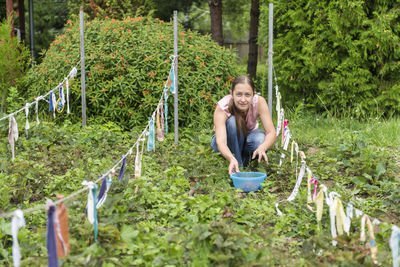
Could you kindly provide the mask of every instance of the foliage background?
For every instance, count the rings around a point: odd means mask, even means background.
[[[88,21],[85,26],[85,48],[87,111],[88,116],[99,122],[113,121],[119,122],[127,129],[143,124],[157,105],[169,73],[172,61],[168,58],[173,54],[173,24],[149,17],[128,17],[123,20],[108,19]],[[237,59],[232,51],[219,46],[211,40],[210,36],[184,30],[179,28],[179,124],[183,126],[192,125],[197,127],[210,126],[212,113],[216,102],[224,95],[229,93],[230,83],[239,73],[239,68],[235,63]],[[44,93],[58,85],[79,60],[79,25],[77,21],[69,21],[64,33],[56,38],[40,64],[31,69],[20,83],[18,89],[21,95],[29,99]],[[71,106],[76,120],[80,119],[80,83],[76,82],[71,84]],[[171,118],[174,109],[170,107],[169,112]],[[47,109],[41,104],[42,111]],[[172,95],[168,101],[173,102]]]
[[[320,231],[317,225],[315,215],[306,208],[307,188],[304,180],[300,187],[299,194],[293,202],[279,204],[284,216],[276,216],[275,203],[288,197],[295,184],[296,162],[285,161],[281,168],[278,164],[281,151],[290,159],[290,152],[274,148],[268,152],[270,165],[253,164],[247,170],[267,172],[268,176],[259,192],[245,193],[235,189],[227,173],[227,164],[223,158],[211,152],[209,144],[213,129],[181,128],[179,146],[175,148],[173,132],[168,134],[164,142],[156,144],[156,151],[143,154],[142,178],[134,178],[134,155],[128,156],[124,178],[120,183],[115,175],[104,206],[98,210],[99,225],[99,240],[96,244],[93,239],[93,227],[88,221],[85,212],[87,191],[66,202],[68,208],[71,252],[68,257],[59,261],[61,266],[125,266],[129,265],[176,266],[230,266],[235,265],[258,266],[268,264],[287,266],[335,265],[372,266],[369,250],[359,239],[360,219],[352,219],[351,236],[339,236],[337,247],[331,246],[328,209],[325,204]],[[292,119],[291,129],[301,149],[305,151],[308,165],[317,176],[319,181],[340,194],[343,201],[351,202],[364,212],[383,221],[375,231],[379,262],[384,266],[392,264],[389,243],[392,223],[399,225],[400,161],[397,151],[400,144],[400,137],[393,134],[400,129],[399,120],[362,123],[311,115],[299,110],[285,114]],[[67,119],[61,124],[43,121],[38,125],[33,121],[28,136],[22,133],[16,147],[16,160],[10,164],[10,152],[6,141],[0,143],[0,204],[1,210],[9,211],[16,207],[24,209],[42,204],[57,193],[68,195],[82,188],[82,180],[94,180],[113,166],[136,140],[143,127],[126,132],[117,123],[93,124],[83,129],[79,123],[73,124]],[[46,214],[44,210],[25,214],[26,226],[18,231],[23,265],[43,266],[47,264],[46,239]],[[12,241],[9,219],[0,219],[0,265],[11,265]],[[21,125],[25,118],[21,115],[16,118]]]
[[[6,99],[10,91],[10,87],[15,86],[17,79],[23,76],[28,66],[29,58],[29,53],[28,49],[15,38],[10,38],[10,31],[11,27],[9,23],[5,20],[0,23],[0,90],[0,100],[1,102],[0,113],[4,112],[8,108],[6,104]]]
[[[391,116],[400,114],[400,89],[398,81],[400,69],[399,61],[400,51],[399,41],[400,31],[400,19],[398,9],[400,5],[399,1],[374,1],[362,0],[340,1],[322,1],[302,0],[300,1],[275,1],[274,8],[274,66],[279,84],[286,103],[290,106],[302,103],[318,112],[325,112],[330,115],[347,117],[364,118],[371,116]],[[259,36],[268,36],[268,23],[262,23]],[[268,5],[262,5],[261,10],[262,17],[268,18]],[[268,40],[263,40],[262,45],[267,46]]]

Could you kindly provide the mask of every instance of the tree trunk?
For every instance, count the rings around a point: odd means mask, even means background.
[[[222,46],[223,44],[223,39],[222,18],[222,0],[209,0],[210,13],[211,21],[211,27],[212,39]]]
[[[11,24],[11,34],[10,32],[11,37],[14,37],[14,27],[13,10],[13,0],[6,0],[6,13],[8,22]]]
[[[260,13],[259,4],[259,0],[252,0],[251,2],[250,21],[249,44],[248,64],[247,71],[249,75],[252,79],[256,77],[257,64],[258,58],[258,47],[257,43],[258,35],[259,19]]]
[[[21,40],[24,44],[26,40],[25,38],[26,34],[25,27],[25,9],[24,0],[18,0],[19,19],[20,30]]]

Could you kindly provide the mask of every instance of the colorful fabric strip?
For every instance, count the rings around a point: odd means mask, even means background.
[[[163,96],[162,94],[161,103],[161,107],[160,105],[161,113],[161,124],[162,138],[164,141],[165,136],[164,135],[164,115],[165,117],[163,106]]]
[[[37,98],[36,97],[35,105],[36,121],[37,125],[41,124],[40,123],[38,115],[38,102],[44,98],[41,96]]]
[[[291,151],[290,162],[293,162],[293,158],[294,148],[295,142],[293,139],[291,146]]]
[[[324,200],[324,191],[322,190],[320,190],[315,200],[316,204],[316,210],[317,208],[316,214],[318,226],[318,230],[320,230],[320,226],[319,225],[321,221],[323,212]],[[327,188],[322,184],[321,183],[320,188]]]
[[[163,142],[164,138],[160,123],[160,114],[159,110],[160,104],[158,107],[157,105],[156,118],[157,134],[157,140],[161,142],[162,140]],[[162,104],[161,102],[161,106],[162,108]]]
[[[52,106],[53,110],[52,108],[53,114],[53,118],[55,118],[56,106],[57,101],[56,103],[56,97],[54,92],[52,91],[51,95],[52,99]]]
[[[314,201],[317,195],[317,188],[318,180],[316,176],[314,176],[310,179],[310,183],[313,184],[314,184],[313,192],[312,197],[312,201]]]
[[[281,132],[282,123],[284,119],[284,109],[281,109],[278,117],[277,128],[276,132],[276,136],[279,136],[280,130]],[[282,133],[283,135],[283,131],[282,129]]]
[[[27,102],[25,107],[26,123],[25,125],[26,135],[28,135],[28,130],[30,129],[29,118],[29,110],[30,104],[28,103]]]
[[[337,241],[335,240],[334,240],[337,236],[336,226],[335,224],[335,220],[337,208],[336,209],[337,201],[333,201],[335,200],[335,197],[340,197],[340,195],[339,194],[335,192],[330,192],[328,195],[327,189],[324,185],[323,189],[325,196],[326,203],[329,207],[330,221],[330,226],[332,238],[332,245],[335,246],[337,245]]]
[[[63,258],[64,257],[68,254],[70,250],[69,237],[68,216],[67,208],[66,207],[64,203],[65,202],[60,202],[57,207],[56,212],[56,216],[58,220],[57,229],[56,241],[57,247],[57,254],[59,258]],[[64,196],[57,194],[56,195],[57,199],[62,200]]]
[[[155,139],[154,132],[154,120],[153,118],[149,118],[149,130],[148,143],[147,150],[150,151],[154,150],[154,143]]]
[[[351,220],[353,217],[353,205],[350,203],[348,203],[346,209],[346,215],[344,227],[344,231],[349,235],[351,224]]]
[[[376,255],[378,251],[378,247],[377,249],[375,238],[374,235],[374,231],[373,226],[368,215],[366,215],[364,214],[361,220],[361,228],[360,241],[364,242],[365,240],[366,242],[365,229],[365,223],[367,223],[367,225],[369,233],[370,241],[369,241],[371,256],[372,260],[376,265],[378,262],[376,258]]]
[[[55,231],[54,218],[56,210],[54,203],[50,200],[47,200],[46,205],[47,213],[48,217],[47,224],[47,233],[46,244],[48,255],[48,266],[51,267],[57,267],[58,265],[58,260],[57,251],[56,240]]]
[[[20,265],[21,256],[20,251],[18,239],[18,232],[19,228],[24,227],[25,227],[25,223],[24,216],[22,210],[18,209],[14,211],[14,215],[11,224],[11,231],[13,240],[12,249],[13,262],[15,267],[19,267]]]
[[[66,82],[66,93],[67,109],[67,114],[70,114],[69,101],[69,81],[67,77]]]
[[[343,235],[344,231],[345,220],[346,216],[344,211],[342,202],[341,201],[337,196],[334,201],[336,201],[336,225],[337,231],[339,235]]]
[[[93,201],[93,215],[94,219],[93,223],[94,229],[94,241],[97,242],[98,232],[98,223],[97,210],[96,205],[97,207],[96,195],[98,186],[95,183],[91,191],[92,191]]]
[[[400,234],[400,228],[394,225],[392,225],[392,231],[390,239],[390,247],[392,252],[393,266],[394,267],[399,267],[400,256],[399,253]]]
[[[275,204],[275,206],[278,216],[281,216],[282,214],[282,213],[279,209],[279,203],[285,201],[289,201],[289,202],[294,200],[298,193],[299,187],[303,178],[305,172],[306,164],[306,163],[303,159],[302,161],[302,166],[301,166],[299,174],[297,178],[296,184],[290,196],[285,200],[280,201]]]
[[[140,158],[139,147],[140,143],[137,144],[137,149],[135,159],[135,178],[140,178],[141,174],[141,163]]]
[[[97,241],[97,235],[98,231],[97,226],[98,222],[97,221],[96,199],[96,194],[98,186],[94,183],[93,182],[83,181],[82,184],[87,186],[89,190],[88,191],[87,211],[88,220],[90,224],[93,224],[94,228],[94,239],[96,243]]]
[[[170,70],[170,74],[169,75],[171,82],[170,92],[173,94],[177,93],[176,92],[175,87],[174,66],[172,66]]]
[[[99,209],[104,203],[107,197],[108,192],[110,189],[112,183],[112,179],[108,176],[105,176],[103,179],[99,192],[99,194],[97,200],[96,208]]]
[[[284,141],[286,137],[286,136],[287,132],[286,134],[287,127],[289,123],[289,120],[284,120],[282,128],[282,146],[285,142]]]
[[[49,111],[53,111],[53,110],[55,103],[53,103],[53,97],[52,95],[54,94],[53,91],[50,91],[49,98]]]
[[[63,84],[62,82],[59,86],[59,97],[61,100],[61,102],[64,106],[65,102],[65,97],[63,88]]]
[[[15,159],[15,143],[18,139],[19,136],[18,131],[18,125],[14,115],[10,115],[9,120],[9,129],[8,140],[10,144],[11,148],[12,156],[12,161],[16,160]]]
[[[164,111],[165,127],[165,134],[168,134],[168,100],[167,102],[168,98],[168,90],[166,87],[164,90],[164,100],[165,98],[164,107]]]
[[[277,123],[276,136],[279,136],[281,125],[281,106],[280,102],[281,100],[281,96],[279,92],[277,90],[276,93],[276,105],[277,119]],[[276,88],[278,87],[277,85]]]
[[[126,158],[125,154],[122,158],[122,162],[121,167],[119,173],[119,181],[122,181],[124,175],[126,164]]]

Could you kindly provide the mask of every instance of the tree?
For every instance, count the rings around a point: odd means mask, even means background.
[[[5,112],[6,109],[5,104],[5,100],[7,96],[9,88],[15,85],[16,79],[23,75],[27,66],[29,55],[27,48],[19,42],[16,37],[11,37],[10,34],[12,28],[10,22],[4,21],[0,23],[0,83],[1,101],[1,105],[0,112]]]
[[[218,42],[219,46],[223,44],[223,38],[222,17],[222,0],[209,0],[210,13],[211,21],[211,31],[212,39],[217,42]]]
[[[282,96],[288,106],[292,105],[297,106],[304,104],[318,112],[345,117],[366,118],[370,116],[379,117],[383,115],[391,116],[400,114],[400,86],[398,80],[400,73],[400,14],[399,12],[400,4],[396,1],[363,1],[353,0],[349,1],[335,0],[316,1],[310,0],[279,1],[274,7],[274,67]],[[260,36],[268,36],[268,25],[262,25],[260,29]],[[268,17],[268,8],[264,4],[261,8],[262,16]]]
[[[258,43],[257,45],[258,35],[259,19],[260,13],[259,0],[253,0],[251,1],[250,20],[249,43],[249,48],[248,61],[247,72],[251,78],[255,78],[256,76],[257,65],[258,57]]]
[[[80,6],[83,6],[84,12],[88,15],[90,19],[98,18],[103,18],[107,16],[111,18],[117,19],[121,19],[127,16],[134,16],[138,13],[141,15],[147,15],[150,11],[155,9],[156,5],[155,1],[151,0],[132,0],[128,1],[122,0],[110,0],[106,1],[100,0],[68,0],[69,17],[79,16]]]
[[[164,21],[168,21],[172,18],[174,9],[180,12],[187,13],[194,3],[199,3],[201,0],[171,0],[167,1],[147,0],[132,0],[128,1],[124,0],[110,0],[106,1],[102,0],[69,0],[68,4],[70,11],[70,15],[78,14],[81,4],[84,8],[84,12],[88,14],[90,19],[93,19],[97,17],[103,18],[107,16],[116,19],[122,19],[127,16],[147,15],[153,12],[152,16],[160,19]]]

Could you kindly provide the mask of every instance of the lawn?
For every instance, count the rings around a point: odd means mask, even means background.
[[[280,148],[274,148],[268,152],[270,165],[252,164],[249,169],[266,172],[268,177],[259,192],[245,193],[235,189],[227,173],[227,161],[210,151],[209,144],[213,131],[210,127],[202,130],[187,128],[180,129],[179,147],[174,148],[173,134],[169,133],[163,143],[156,143],[156,152],[144,152],[142,178],[134,179],[134,155],[128,157],[126,172],[122,183],[115,176],[106,203],[98,210],[99,224],[98,243],[94,242],[93,229],[85,214],[86,192],[66,203],[69,214],[71,252],[68,258],[58,260],[64,266],[125,266],[129,265],[152,266],[199,266],[214,265],[229,266],[294,265],[298,266],[323,265],[372,265],[369,249],[360,240],[360,219],[353,220],[349,236],[339,236],[336,248],[331,245],[329,214],[325,207],[319,231],[315,214],[306,208],[307,186],[305,181],[301,184],[299,194],[294,201],[279,204],[284,216],[278,217],[275,210],[276,202],[289,196],[296,181],[295,173],[296,161],[286,161],[279,167]],[[399,225],[400,179],[400,160],[397,152],[400,147],[400,125],[398,119],[358,122],[350,118],[341,120],[308,114],[302,110],[287,112],[293,137],[305,153],[307,165],[328,189],[339,193],[343,201],[352,203],[366,214],[381,221],[375,233],[378,250],[378,261],[386,266],[392,263],[389,242],[391,223]],[[0,204],[3,211],[37,206],[44,203],[46,198],[54,198],[56,192],[68,195],[81,188],[82,180],[95,180],[113,166],[136,140],[142,129],[134,129],[130,132],[124,132],[115,124],[92,125],[82,130],[80,126],[67,121],[61,126],[46,121],[32,127],[27,139],[23,133],[17,143],[16,160],[12,164],[6,137],[1,144],[0,177]],[[24,215],[28,226],[20,229],[19,238],[23,265],[47,265],[46,238],[46,214],[44,210]],[[9,219],[0,219],[0,264],[11,265],[12,242]]]

